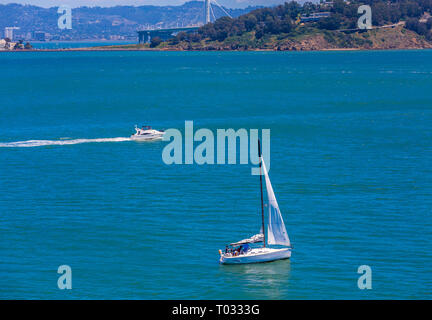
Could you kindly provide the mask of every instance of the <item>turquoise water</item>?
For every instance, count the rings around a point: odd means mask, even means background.
[[[370,299],[430,299],[432,280],[431,226],[432,184],[432,51],[426,51],[245,53],[155,52],[82,52],[4,53],[0,55],[3,76],[0,84],[0,298],[111,299]],[[294,248],[291,260],[244,266],[223,266],[218,264],[218,250],[227,243],[250,236],[260,230],[259,178],[251,175],[249,165],[165,165],[160,156],[166,142],[138,143],[127,140],[136,124],[150,124],[158,128],[184,128],[184,120],[193,120],[195,128],[271,129],[271,160],[270,177]],[[65,264],[72,268],[73,290],[59,290],[57,268]],[[372,269],[372,290],[360,290],[357,286],[359,265],[369,265]],[[99,143],[89,139],[110,138]]]

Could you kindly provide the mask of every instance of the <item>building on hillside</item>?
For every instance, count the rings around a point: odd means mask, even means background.
[[[330,16],[330,12],[318,12],[308,15],[302,15],[301,18],[301,22],[310,22],[317,21],[323,18],[326,18]]]
[[[429,13],[425,12],[419,20],[420,23],[427,23],[427,22],[431,17],[431,15]]]
[[[335,4],[334,3],[333,1],[329,1],[325,0],[321,2],[320,5],[322,7],[331,7]]]

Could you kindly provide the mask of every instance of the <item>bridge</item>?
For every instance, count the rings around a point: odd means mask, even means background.
[[[201,26],[189,26],[185,27],[167,28],[153,29],[137,30],[139,42],[141,45],[141,43],[150,42],[152,37],[156,37],[157,36],[164,40],[166,40],[174,36],[180,32],[193,32],[197,30]]]
[[[144,28],[140,30],[137,30],[138,36],[138,42],[141,44],[146,42],[150,42],[152,37],[156,37],[157,36],[164,40],[166,40],[176,35],[180,32],[194,32],[198,30],[198,28],[205,24],[212,22],[212,16],[215,22],[216,18],[213,11],[212,4],[213,1],[227,16],[232,17],[216,0],[204,0],[204,16],[205,18],[203,22],[196,25],[192,25],[181,27],[161,28],[154,27]]]

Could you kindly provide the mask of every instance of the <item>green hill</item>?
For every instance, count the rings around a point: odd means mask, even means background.
[[[331,3],[323,3],[319,4],[307,3],[301,5],[296,2],[290,2],[275,7],[258,9],[235,18],[223,17],[200,28],[198,32],[189,34],[182,32],[172,39],[165,41],[154,39],[150,47],[161,50],[314,50],[347,48],[368,49],[419,48],[432,48],[432,19],[430,15],[432,11],[432,0],[397,0],[389,1],[377,0],[355,1],[346,2],[341,0],[336,0]],[[372,9],[372,30],[357,30],[357,22],[360,16],[357,12],[358,7],[363,4],[369,4]],[[305,21],[307,17],[320,12],[329,12],[329,16],[315,21]]]

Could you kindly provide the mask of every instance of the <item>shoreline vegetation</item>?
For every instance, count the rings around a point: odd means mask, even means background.
[[[136,45],[136,48],[180,51],[184,50],[193,51],[252,51],[261,50],[284,51],[347,50],[390,49],[411,49],[432,48],[432,0],[373,0],[351,1],[335,0],[330,2],[324,1],[318,4],[307,2],[302,5],[293,1],[277,6],[257,9],[236,18],[223,17],[218,19],[213,23],[206,24],[193,33],[180,32],[174,37],[164,41],[157,37],[153,38],[149,44],[141,45]],[[357,12],[359,7],[365,4],[370,5],[372,13],[372,29],[364,30],[358,29],[357,23],[361,15]]]
[[[432,49],[432,0],[395,0],[391,1],[381,0],[367,0],[346,2],[342,0],[335,0],[331,2],[322,1],[319,5],[307,2],[303,5],[293,1],[287,2],[282,5],[257,9],[236,18],[224,17],[218,19],[201,27],[195,32],[191,33],[181,32],[169,39],[163,40],[158,37],[152,38],[149,44],[133,44],[61,49],[26,49],[16,51],[158,51],[305,51],[368,50],[403,49]],[[372,10],[372,29],[363,30],[357,29],[357,22],[360,16],[357,11],[359,6],[364,4],[370,5]],[[325,17],[317,19],[312,18],[318,13],[326,13]]]

